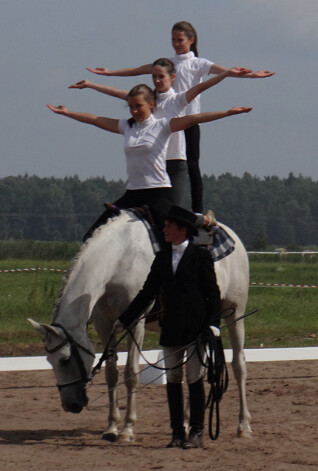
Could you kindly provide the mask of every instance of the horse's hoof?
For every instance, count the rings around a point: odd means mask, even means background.
[[[252,433],[251,431],[241,430],[239,430],[237,434],[237,436],[238,438],[251,439],[253,438]]]
[[[134,435],[126,434],[120,434],[118,438],[118,442],[121,443],[133,443],[135,439]]]
[[[102,435],[102,439],[110,442],[114,442],[118,441],[118,435],[117,435],[114,433],[110,433],[104,432]]]

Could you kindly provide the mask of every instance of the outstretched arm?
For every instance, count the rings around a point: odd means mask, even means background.
[[[67,107],[61,105],[56,107],[52,105],[48,104],[47,107],[52,111],[57,114],[63,115],[83,123],[90,124],[113,133],[119,133],[119,125],[118,127],[119,120],[105,117],[99,117],[95,115],[91,114],[78,112],[74,112],[70,111]]]
[[[241,75],[237,72],[247,69],[236,67],[233,69],[228,69],[224,67],[219,65],[213,64],[210,69],[209,74],[214,74],[218,75],[223,73],[227,70],[230,70],[229,77],[233,77],[254,78],[264,78],[272,76],[276,74],[274,72],[266,71],[257,71],[255,72],[251,70],[248,73]]]
[[[152,64],[146,64],[144,65],[139,67],[133,68],[128,68],[116,70],[110,70],[106,68],[101,67],[95,68],[87,68],[87,70],[91,72],[99,75],[114,76],[134,76],[146,74],[150,74],[152,71]]]
[[[220,73],[209,79],[196,85],[187,91],[186,96],[188,104],[198,95],[204,91],[223,81],[227,77],[234,76],[242,77],[252,71],[250,69],[238,68],[235,67],[231,69],[225,69],[224,72]]]
[[[87,80],[83,80],[81,81],[69,86],[68,88],[73,89],[80,89],[89,88],[105,94],[119,98],[125,100],[127,100],[128,95],[128,91],[109,86],[96,84]]]
[[[170,128],[172,132],[175,132],[186,129],[197,124],[209,122],[221,119],[230,116],[249,112],[254,108],[250,107],[236,107],[226,111],[214,112],[208,112],[192,115],[188,115],[183,117],[173,118],[170,121]]]

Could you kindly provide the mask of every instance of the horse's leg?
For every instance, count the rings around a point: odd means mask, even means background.
[[[116,351],[112,358],[107,360],[106,363],[105,375],[106,381],[108,388],[109,406],[108,421],[108,426],[106,430],[102,433],[102,439],[110,441],[117,441],[119,434],[118,425],[120,418],[120,413],[118,405],[118,391],[117,387],[118,379],[119,374],[116,361]]]
[[[232,366],[234,375],[238,385],[240,406],[239,419],[239,424],[237,433],[239,437],[249,438],[252,434],[250,423],[251,417],[247,406],[246,393],[246,382],[247,372],[244,351],[244,339],[245,333],[243,320],[242,320],[228,326],[228,327],[233,353]],[[239,317],[244,314],[244,310],[236,308],[235,317]],[[233,319],[233,315],[228,318],[229,324]]]
[[[127,344],[128,356],[124,374],[125,383],[127,390],[127,409],[125,419],[124,426],[120,434],[120,441],[134,441],[134,426],[137,420],[136,397],[136,391],[139,380],[139,351],[129,335],[128,337]],[[140,321],[132,332],[137,343],[141,350],[144,336],[144,321]]]
[[[119,434],[118,425],[120,418],[120,413],[118,405],[118,399],[117,386],[119,374],[116,362],[116,351],[112,358],[106,361],[105,375],[106,383],[108,387],[109,404],[108,425],[102,435],[102,439],[110,441],[116,441]],[[94,314],[93,321],[97,332],[104,346],[108,345],[110,334],[112,331],[112,322],[103,316],[103,312],[96,308],[94,310]],[[109,347],[113,347],[116,341],[116,337],[113,337]]]

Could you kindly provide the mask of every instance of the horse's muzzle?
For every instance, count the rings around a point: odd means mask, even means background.
[[[84,407],[88,404],[88,399],[85,388],[77,388],[76,389],[72,388],[69,390],[64,390],[60,392],[62,407],[65,412],[80,413]]]

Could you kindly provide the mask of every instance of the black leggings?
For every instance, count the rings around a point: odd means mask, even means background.
[[[185,190],[187,182],[188,174],[188,169],[186,160],[176,159],[172,160],[166,160],[166,168],[171,182],[172,188],[172,201],[174,205],[180,206],[182,203],[185,194]]]
[[[185,130],[186,148],[188,171],[190,180],[191,188],[192,208],[193,212],[198,213],[203,213],[203,187],[201,174],[199,166],[200,150],[200,129],[199,125],[195,125]]]
[[[159,231],[159,237],[161,237],[165,217],[168,213],[172,204],[171,197],[172,188],[165,187],[163,188],[156,188],[137,190],[127,190],[123,196],[113,203],[121,209],[125,209],[135,207],[140,207],[143,205],[148,205],[155,223]],[[113,215],[110,210],[106,209],[86,233],[83,239],[84,243],[93,234],[94,230],[105,223],[109,217]]]

